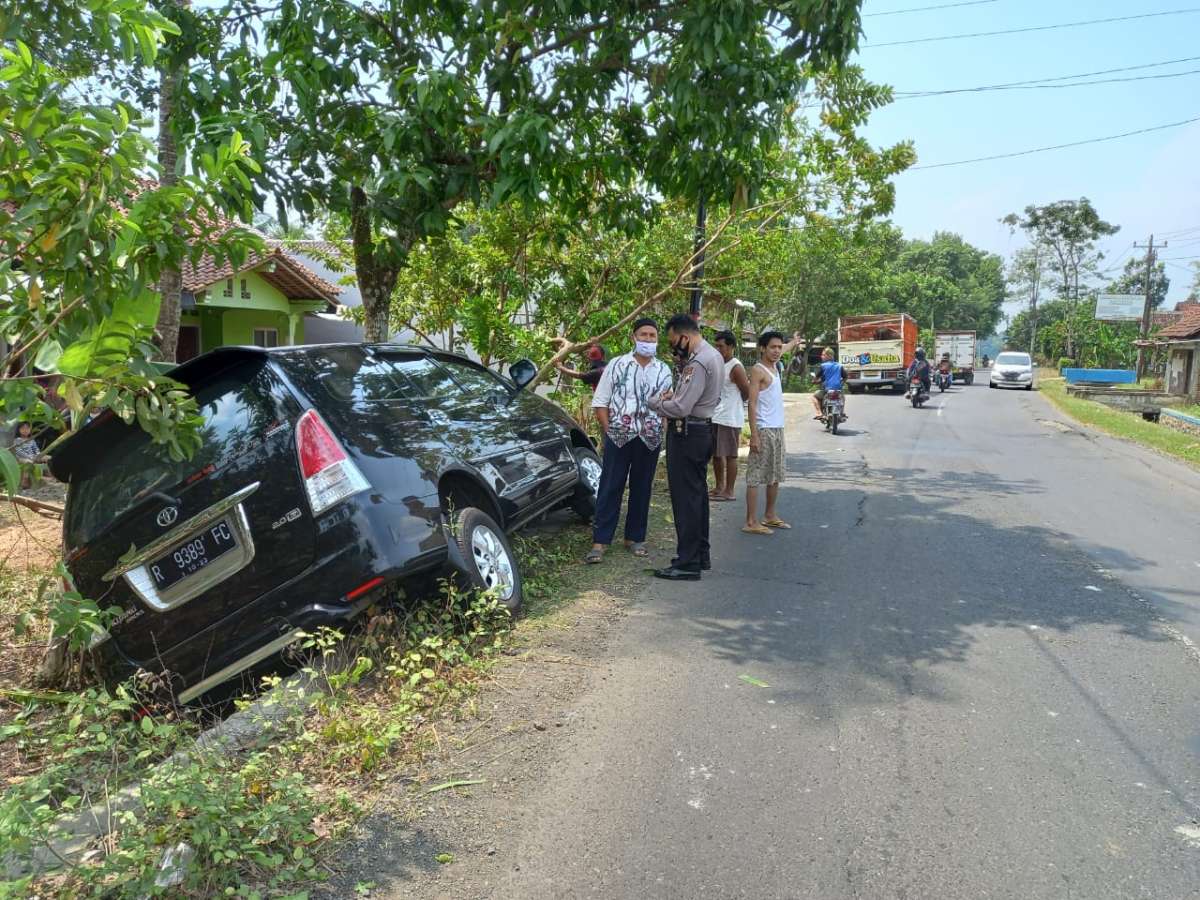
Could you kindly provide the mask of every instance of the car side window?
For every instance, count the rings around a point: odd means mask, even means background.
[[[463,393],[448,371],[427,357],[405,356],[398,355],[387,358],[388,363],[400,376],[405,383],[404,393],[411,399],[457,401],[462,399]]]
[[[314,358],[311,363],[320,384],[334,400],[345,403],[393,401],[404,397],[404,385],[390,364],[385,361],[364,354],[356,348],[339,348],[329,348],[323,356]]]
[[[449,370],[454,378],[468,394],[479,397],[495,395],[507,396],[509,391],[503,382],[492,373],[487,370],[462,362],[447,360],[439,360],[440,364]]]

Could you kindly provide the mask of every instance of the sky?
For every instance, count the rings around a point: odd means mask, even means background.
[[[1097,76],[1086,80],[1134,77],[1200,70],[1200,6],[1192,0],[1075,0],[986,0],[958,7],[891,15],[879,13],[952,3],[957,0],[864,0],[864,38],[856,60],[870,80],[891,85],[898,92],[954,89],[1094,72],[1193,57],[1189,62]],[[1120,139],[1008,159],[905,172],[897,178],[897,204],[892,218],[909,237],[928,238],[937,230],[955,231],[972,243],[1007,258],[1026,241],[997,220],[1028,205],[1087,196],[1103,218],[1121,229],[1100,245],[1115,276],[1131,255],[1145,255],[1131,244],[1169,240],[1161,255],[1172,281],[1167,306],[1186,297],[1192,280],[1191,263],[1200,257],[1200,124],[1196,123]],[[865,132],[876,145],[912,139],[922,166],[1097,138],[1200,117],[1200,72],[1175,77],[1051,89],[991,91],[902,99],[875,113]],[[1191,13],[1051,30],[889,46],[872,45],[944,35],[1004,30],[1192,8]]]

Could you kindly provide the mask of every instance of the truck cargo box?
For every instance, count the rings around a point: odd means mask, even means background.
[[[901,390],[905,388],[905,374],[915,355],[919,336],[917,322],[905,313],[849,316],[839,319],[838,335],[839,339],[838,357],[847,373],[848,385],[852,390],[872,386],[891,386]]]

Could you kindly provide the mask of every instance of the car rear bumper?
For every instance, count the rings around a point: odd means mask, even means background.
[[[352,528],[357,539],[334,541],[339,546],[285,582],[249,602],[233,614],[159,653],[151,662],[133,659],[122,650],[119,632],[94,649],[93,657],[107,681],[122,681],[141,668],[169,674],[174,692],[181,702],[188,701],[274,656],[302,635],[324,627],[339,627],[354,619],[389,586],[447,565],[447,543],[441,531],[415,522],[412,529],[385,510],[358,497],[347,502],[338,525]],[[414,532],[427,536],[417,544],[410,540]]]

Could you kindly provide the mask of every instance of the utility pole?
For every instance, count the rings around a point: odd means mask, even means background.
[[[701,195],[698,202],[694,241],[694,254],[692,272],[692,285],[689,311],[692,317],[699,320],[701,312],[703,297],[702,281],[704,276],[705,257],[703,252],[706,239],[706,206],[705,197]]]
[[[1031,360],[1033,360],[1036,346],[1036,338],[1038,321],[1037,317],[1038,313],[1037,307],[1040,289],[1040,253],[1041,247],[1040,243],[1034,243],[1034,261],[1030,302],[1031,330],[1029,352]]]
[[[1151,234],[1147,245],[1135,244],[1134,249],[1146,248],[1144,284],[1145,299],[1140,331],[1140,338],[1143,343],[1148,338],[1151,320],[1153,291],[1152,284],[1153,265],[1156,259],[1156,249],[1161,249],[1169,245],[1165,241],[1156,248],[1153,234]],[[1138,380],[1142,379],[1145,375],[1148,360],[1145,345],[1140,345],[1137,352],[1136,373]]]

